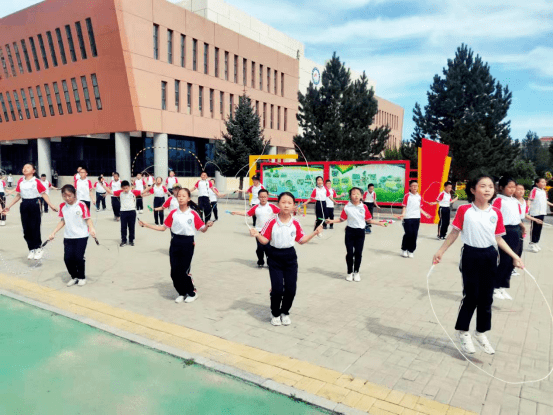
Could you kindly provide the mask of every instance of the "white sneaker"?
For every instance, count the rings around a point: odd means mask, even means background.
[[[461,348],[465,353],[472,354],[476,352],[470,333],[467,331],[463,331],[457,330],[456,335],[457,333],[457,338],[459,339]]]
[[[359,273],[354,273],[353,276],[353,280],[356,282],[360,282],[361,280]]]
[[[186,303],[190,303],[196,300],[198,296],[197,292],[195,296],[192,296],[188,295],[184,301]]]
[[[348,274],[346,278],[346,281],[352,282],[353,280],[353,273],[349,274]]]
[[[283,325],[287,326],[291,324],[291,320],[289,316],[290,315],[281,314],[280,318]]]
[[[320,233],[318,234],[317,235],[318,238],[322,238],[322,234]]]
[[[71,279],[67,284],[66,286],[69,287],[74,285],[77,284],[78,280],[79,279]]]
[[[506,299],[503,295],[501,289],[494,289],[493,296],[493,297],[497,299],[502,300]]]
[[[410,252],[408,252],[408,257],[410,258],[414,258],[414,253]]]
[[[184,300],[184,296],[178,296],[175,300],[176,303],[182,303]]]
[[[504,298],[505,299],[509,300],[513,300],[513,299],[510,295],[506,290],[506,288],[502,288],[501,291],[501,293]]]
[[[485,334],[483,333],[478,333],[476,330],[474,333],[474,338],[475,338],[478,345],[485,353],[490,354],[495,354],[495,351],[489,342]]]
[[[539,250],[536,244],[530,244],[528,248],[529,251],[534,253],[538,253],[539,251]]]
[[[0,221],[0,226],[5,226],[6,225],[5,221]]]
[[[271,322],[272,325],[275,326],[281,326],[282,324],[281,318],[279,317],[272,317]]]
[[[28,255],[27,258],[28,259],[33,259],[35,254],[35,250],[30,250]]]
[[[538,250],[539,251],[543,250],[542,249],[538,244],[535,244],[535,245]]]
[[[403,251],[402,256],[405,258],[409,257],[408,256],[408,251]]]
[[[520,275],[516,269],[513,269],[511,276],[518,276]]]
[[[86,285],[86,279],[79,279],[77,284],[78,286],[82,286]]]
[[[43,250],[42,248],[39,248],[35,250],[34,257],[32,257],[36,260],[40,260],[43,256],[44,251]]]

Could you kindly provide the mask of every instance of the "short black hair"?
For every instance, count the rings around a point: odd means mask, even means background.
[[[261,189],[258,193],[258,195],[262,193],[267,193],[267,195],[269,194],[268,190],[264,189]]]
[[[81,172],[83,170],[88,173],[88,171],[86,167],[81,167]]]
[[[541,180],[545,180],[545,178],[543,177],[539,177],[534,180],[534,184],[537,185]]]
[[[120,173],[116,172],[111,173],[115,176],[115,175],[119,176],[119,174]]]
[[[76,190],[74,186],[69,184],[66,185],[65,185],[61,188],[61,192],[62,194],[66,192],[73,193],[71,194],[76,195]]]
[[[46,177],[46,174],[42,174],[41,177]]]
[[[418,185],[418,181],[416,180],[410,180],[409,183],[409,188],[413,183],[417,183]]]
[[[130,185],[129,181],[125,180],[124,179],[121,183],[121,187],[130,186]]]
[[[258,180],[259,182],[260,178],[258,175],[254,175],[252,178],[252,180]]]
[[[352,187],[349,191],[349,196],[351,200],[352,191],[357,190],[359,191],[362,196],[363,194],[363,192],[361,188],[357,187]]]
[[[516,180],[508,176],[504,176],[502,177],[501,177],[498,183],[498,187],[501,188],[505,188],[510,182],[514,182],[516,186]]]
[[[367,188],[372,187],[374,187],[374,184],[373,183],[369,183]]]
[[[295,203],[295,197],[291,192],[285,191],[287,192],[282,192],[278,197],[278,202],[280,202],[281,198],[284,196],[288,196],[292,198],[294,203]]]
[[[448,181],[447,180],[444,184],[444,187],[451,185],[452,185],[452,182]]]
[[[474,202],[475,198],[475,196],[471,191],[471,189],[475,190],[479,182],[483,179],[487,178],[490,179],[495,185],[494,179],[492,176],[486,173],[481,173],[477,175],[474,178],[468,182],[466,188],[466,192],[467,198],[469,202]],[[497,195],[496,192],[496,188],[494,184],[494,193],[490,201],[494,199]]]
[[[329,179],[328,178],[325,182],[325,183],[329,183],[330,182],[331,184],[331,180]]]

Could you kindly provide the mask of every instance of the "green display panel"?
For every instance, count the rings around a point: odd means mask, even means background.
[[[279,194],[286,191],[291,192],[298,199],[305,199],[309,197],[316,184],[315,178],[318,176],[324,177],[324,165],[320,164],[308,165],[310,166],[289,166],[267,165],[262,165],[262,170],[263,184],[271,194]]]

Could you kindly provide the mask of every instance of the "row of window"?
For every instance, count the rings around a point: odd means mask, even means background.
[[[10,122],[10,114],[12,121],[20,120],[24,120],[24,114],[27,119],[31,119],[31,110],[34,118],[39,118],[39,108],[41,116],[46,118],[49,111],[50,116],[56,116],[55,107],[59,115],[63,115],[65,110],[69,114],[73,114],[73,108],[71,100],[71,93],[72,91],[75,108],[78,113],[82,112],[82,108],[80,95],[77,78],[71,78],[69,83],[65,80],[61,80],[61,88],[58,82],[53,82],[51,89],[49,84],[38,85],[34,88],[28,86],[27,91],[22,87],[19,92],[17,90],[0,92],[0,106],[6,122]],[[87,111],[92,111],[92,106],[90,93],[86,76],[81,76],[80,81],[82,89],[82,93]],[[102,106],[96,73],[90,75],[94,98],[97,110],[102,110]],[[3,118],[0,114],[0,124]],[[65,101],[65,109],[62,102]]]
[[[260,112],[260,102],[255,100],[255,110],[257,115],[260,116],[263,128],[275,129],[275,105],[272,104],[262,103],[262,115]],[[281,131],[281,114],[283,114],[283,130],[287,132],[288,109],[280,106],[276,106],[276,129]],[[186,82],[186,108],[187,114],[193,114],[193,84]],[[181,80],[174,80],[175,108],[177,112],[181,112]],[[168,83],[165,81],[161,81],[161,106],[162,110],[167,110],[168,95]],[[206,97],[203,86],[198,86],[198,109],[200,116],[204,116],[204,101]],[[215,95],[217,91],[209,88],[209,115],[214,119],[215,105]],[[219,112],[221,120],[225,118],[225,92],[219,91]],[[229,94],[229,105],[228,114],[234,116],[235,107],[238,103],[237,101],[235,106],[235,98],[234,94]],[[267,118],[267,112],[268,108],[271,112]]]
[[[4,45],[6,54],[6,57],[1,46],[0,49],[0,60],[5,77],[9,78],[11,70],[11,76],[17,76],[17,72],[21,74],[25,73],[24,67],[20,51],[22,52],[27,72],[29,73],[33,72],[33,66],[31,62],[31,57],[36,71],[41,71],[41,65],[34,37],[28,38],[31,55],[25,39],[20,39],[21,50],[18,41]],[[45,41],[41,33],[37,35],[38,44],[40,51],[40,55],[44,69],[49,69],[51,63],[54,67],[58,67],[58,56],[55,49],[53,36],[51,31],[46,31],[46,38],[50,55],[50,63],[46,51]],[[65,25],[65,32],[70,58],[72,62],[77,62],[77,55],[70,25]],[[55,28],[55,34],[59,52],[59,56],[63,65],[67,65],[67,59],[66,50],[62,36],[62,32],[60,28]],[[87,55],[81,22],[77,21],[75,27],[81,59],[87,59]],[[91,18],[87,18],[85,21],[88,34],[88,38],[91,52],[93,57],[97,57],[97,50]],[[16,69],[15,64],[17,64],[18,72]]]
[[[399,127],[399,117],[381,110],[378,110],[378,112],[375,116],[374,120],[376,125],[381,126],[387,126],[391,128],[392,129],[398,129]]]
[[[280,95],[284,97],[284,73],[280,73],[276,70],[264,66],[253,61],[248,62],[247,58],[242,58],[242,85],[247,86],[248,82],[248,64],[250,67],[251,74],[250,78],[252,88],[259,86],[259,90],[264,90],[264,85],[266,85],[266,91],[278,95],[279,89],[278,81],[280,77]],[[230,56],[229,52],[224,50],[222,55],[218,47],[214,47],[214,76],[218,78],[222,77],[225,81],[229,81]],[[173,30],[167,28],[167,62],[173,65],[174,34]],[[153,24],[153,51],[154,59],[160,60],[159,45],[159,25]],[[203,73],[210,75],[210,70],[209,66],[210,58],[210,44],[203,42]],[[186,35],[180,33],[180,63],[181,67],[186,67]],[[198,39],[192,39],[192,69],[198,72]],[[239,56],[233,53],[233,82],[239,84]],[[223,71],[220,71],[220,62],[223,55]]]

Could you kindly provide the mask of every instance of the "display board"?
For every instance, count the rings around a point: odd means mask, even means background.
[[[290,165],[279,165],[271,163],[262,163],[261,167],[262,183],[271,194],[279,194],[286,191],[290,192],[298,199],[304,200],[309,197],[314,187],[315,180],[317,176],[324,177],[324,165],[318,164],[309,164],[309,167],[303,163],[298,164],[294,163],[290,163]]]

